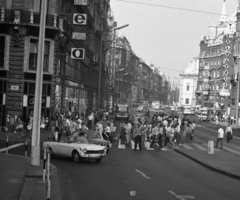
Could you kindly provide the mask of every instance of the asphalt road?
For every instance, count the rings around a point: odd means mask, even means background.
[[[118,149],[118,142],[114,142],[113,146],[108,156],[104,158],[100,164],[89,161],[84,161],[80,163],[74,163],[71,158],[58,157],[51,159],[51,163],[55,165],[59,170],[59,178],[63,200],[114,200],[140,199],[145,200],[157,200],[161,199],[166,200],[182,199],[225,200],[229,199],[234,200],[238,200],[240,196],[238,190],[240,187],[240,181],[220,174],[210,170],[177,153],[171,148],[167,151],[162,151],[158,150],[154,151],[146,150],[138,151],[134,151],[129,147],[126,149]],[[201,124],[205,128],[199,127],[197,129],[198,137],[207,134],[217,134],[212,131],[206,129],[206,124]],[[24,145],[8,151],[12,154],[24,155]],[[210,124],[208,128],[213,129],[217,128]],[[6,143],[0,143],[0,148],[4,147]],[[28,156],[31,155],[29,150]],[[27,147],[30,150],[30,146]]]
[[[237,192],[240,187],[240,182],[236,180],[217,173],[205,168],[198,164],[184,157],[171,149],[168,151],[134,151],[129,147],[126,149],[118,149],[118,143],[115,142],[108,156],[103,159],[102,163],[98,164],[90,161],[86,161],[79,163],[74,163],[70,158],[58,157],[52,159],[51,163],[55,165],[59,170],[59,177],[63,200],[113,200],[124,200],[131,199],[156,200],[162,199],[164,200],[185,199],[213,199],[224,200],[228,199],[235,200],[239,200],[239,193]],[[24,145],[8,151],[13,154],[24,155]],[[0,148],[4,147],[5,143],[0,143]],[[191,195],[186,198],[179,195]]]

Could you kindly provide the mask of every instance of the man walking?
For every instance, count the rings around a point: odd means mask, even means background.
[[[220,129],[219,127],[218,132],[217,140],[215,148],[218,148],[218,144],[220,140],[221,143],[221,150],[223,147],[223,141],[224,135],[224,131],[221,127]]]
[[[134,131],[135,139],[135,152],[137,148],[137,145],[139,145],[139,150],[141,151],[142,136],[142,128],[140,123],[138,123],[137,126]]]

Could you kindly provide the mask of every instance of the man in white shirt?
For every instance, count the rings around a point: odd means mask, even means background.
[[[127,145],[129,145],[130,139],[130,135],[132,126],[130,122],[128,122],[126,126],[126,133],[127,131],[126,139],[127,141],[126,140]]]
[[[218,144],[220,140],[221,143],[221,150],[223,147],[223,141],[224,135],[224,131],[221,127],[220,129],[219,127],[218,132],[217,140],[215,148],[218,148]]]

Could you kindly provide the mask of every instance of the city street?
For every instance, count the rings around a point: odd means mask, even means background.
[[[173,200],[176,199],[213,199],[224,200],[229,199],[234,200],[240,199],[237,191],[240,186],[240,181],[218,173],[206,168],[174,151],[171,147],[167,147],[162,150],[150,150],[144,149],[141,151],[135,151],[130,147],[122,148],[118,141],[115,141],[109,154],[103,160],[101,164],[90,161],[83,161],[79,163],[74,163],[71,158],[57,157],[50,161],[58,168],[62,197],[67,200],[83,199],[97,199],[101,200],[112,199],[131,199],[133,198],[146,200],[165,199]],[[197,147],[206,148],[207,141],[216,137],[216,133],[209,129],[217,129],[214,125],[203,122],[201,124],[202,127],[198,126],[196,132],[196,138],[200,138],[201,142],[199,141],[188,143],[178,148],[188,151],[197,151]],[[239,140],[235,139],[232,144],[228,145],[228,149],[232,149],[233,153],[240,155],[240,145]],[[24,155],[24,147],[23,145],[16,148],[9,150],[10,154]],[[2,141],[0,148],[3,148],[5,145]]]

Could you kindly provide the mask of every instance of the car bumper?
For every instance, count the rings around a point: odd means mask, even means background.
[[[106,153],[102,154],[82,154],[81,157],[86,159],[87,158],[92,158],[92,159],[105,157],[106,155]]]

